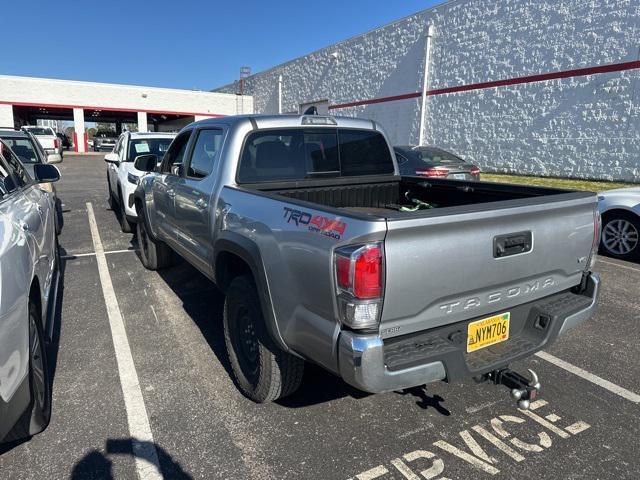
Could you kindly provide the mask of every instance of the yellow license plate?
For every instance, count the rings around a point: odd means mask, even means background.
[[[468,327],[467,352],[472,352],[501,342],[506,341],[509,337],[509,332],[510,312],[496,315],[470,323]]]

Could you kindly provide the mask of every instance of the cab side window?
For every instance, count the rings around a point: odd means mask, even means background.
[[[223,131],[220,129],[205,129],[199,131],[188,168],[187,176],[198,179],[208,176],[214,169],[219,157],[222,145],[223,137]]]
[[[183,165],[185,158],[185,154],[192,131],[190,130],[180,134],[174,139],[164,157],[161,169],[161,173],[165,173],[175,175],[179,175],[181,166]]]

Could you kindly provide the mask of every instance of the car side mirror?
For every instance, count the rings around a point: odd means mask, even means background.
[[[62,156],[59,154],[51,154],[47,155],[47,163],[50,164],[61,163],[62,161]]]
[[[144,155],[140,155],[135,158],[134,163],[134,167],[138,170],[145,172],[151,172],[155,170],[157,166],[158,162],[158,156],[154,154],[146,154]]]
[[[54,165],[46,164],[34,164],[34,178],[37,183],[49,183],[58,181],[60,178],[60,173],[58,169]]]
[[[119,162],[119,158],[117,153],[107,153],[104,158],[105,162],[114,164],[118,164]]]

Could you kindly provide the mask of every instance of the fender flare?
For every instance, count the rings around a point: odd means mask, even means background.
[[[266,273],[259,248],[255,242],[237,233],[228,231],[223,231],[214,243],[213,254],[213,270],[216,277],[216,283],[220,288],[224,290],[226,286],[220,283],[223,279],[217,278],[217,273],[218,258],[221,253],[230,253],[242,259],[249,267],[255,281],[263,313],[266,323],[267,330],[272,339],[278,347],[285,351],[290,352],[290,350],[282,338],[276,320],[268,284]]]
[[[137,199],[142,203],[141,212],[137,212],[139,217],[144,222],[147,235],[156,243],[157,239],[151,228],[146,211],[145,204],[145,194],[141,187],[138,187],[132,196],[133,198],[134,204],[129,206],[134,206]]]

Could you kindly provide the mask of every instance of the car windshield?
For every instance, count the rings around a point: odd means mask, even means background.
[[[169,137],[165,138],[155,138],[133,139],[130,141],[126,161],[133,162],[138,155],[154,154],[157,155],[159,160],[163,157],[173,139],[174,138]]]
[[[22,163],[29,164],[40,163],[40,160],[32,142],[28,139],[18,138],[3,138],[4,142],[14,153],[18,157]]]
[[[41,135],[47,135],[54,136],[55,134],[51,128],[45,127],[30,127],[29,126],[28,131],[34,135],[40,136]]]
[[[441,164],[464,163],[464,160],[442,149],[430,147],[418,147],[410,150],[410,152],[417,153],[422,161],[435,164]]]
[[[113,138],[117,137],[117,134],[115,132],[111,131],[99,131],[94,134],[94,137],[99,138]]]

